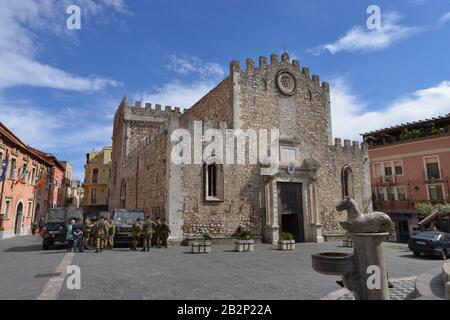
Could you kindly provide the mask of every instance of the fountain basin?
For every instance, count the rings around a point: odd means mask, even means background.
[[[354,258],[353,253],[331,252],[323,252],[325,253],[312,254],[312,266],[315,271],[322,274],[331,275],[341,275],[351,273],[354,269]]]

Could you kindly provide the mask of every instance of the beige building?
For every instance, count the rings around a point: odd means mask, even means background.
[[[83,202],[83,209],[88,212],[96,212],[108,210],[109,184],[112,154],[112,147],[106,147],[98,152],[91,152],[86,154],[87,160],[86,158],[85,170]]]
[[[353,196],[361,210],[372,211],[367,145],[352,141],[332,138],[329,83],[321,82],[318,75],[310,75],[309,68],[301,68],[298,60],[290,60],[288,53],[283,53],[281,59],[274,53],[267,62],[265,57],[260,57],[258,67],[252,59],[247,59],[244,69],[237,60],[230,63],[230,74],[213,89],[190,108],[182,111],[178,108],[155,106],[138,102],[132,107],[124,97],[114,117],[110,208],[136,208],[144,210],[147,215],[165,217],[171,227],[173,241],[198,237],[206,232],[215,238],[233,238],[238,230],[250,229],[256,237],[266,242],[276,242],[281,232],[291,232],[297,242],[312,241],[318,242],[345,234],[338,221],[346,219],[346,215],[336,212],[335,205],[346,195]],[[269,151],[260,145],[258,163],[251,163],[247,157],[244,164],[230,164],[224,159],[235,154],[216,145],[210,157],[196,163],[174,163],[174,157],[196,158],[196,140],[205,148],[220,140],[210,136],[212,127],[220,130],[224,138],[226,129],[251,131],[279,129],[278,145]],[[190,147],[179,151],[181,141]],[[180,141],[180,130],[186,133]]]

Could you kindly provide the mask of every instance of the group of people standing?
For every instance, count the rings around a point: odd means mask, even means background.
[[[69,225],[67,229],[66,239],[68,243],[67,246],[67,251],[69,252],[73,250],[74,252],[78,251],[79,252],[83,252],[83,224],[80,219],[71,219]]]
[[[144,222],[139,218],[133,223],[131,231],[132,235],[132,241],[131,250],[136,250],[141,237],[143,235],[143,247],[141,251],[149,251],[151,247],[161,248],[162,247],[167,248],[167,240],[171,232],[170,227],[164,218],[161,222],[160,216],[156,218],[156,222],[149,217],[147,217]]]
[[[96,252],[100,252],[108,246],[113,250],[114,244],[114,239],[116,228],[115,223],[113,219],[107,219],[104,217],[100,217],[97,221],[93,222],[88,218],[83,223],[79,220],[72,219],[67,229],[66,241],[68,242],[67,247],[67,251],[74,251],[83,252],[83,249],[89,249],[89,244],[91,243],[91,239],[95,238]]]
[[[116,230],[116,224],[114,220],[101,217],[93,223],[88,217],[83,223],[79,220],[72,219],[68,227],[66,237],[67,243],[67,251],[74,251],[83,252],[84,248],[86,251],[94,238],[95,240],[95,253],[102,252],[105,248],[113,249]],[[131,228],[132,243],[131,244],[131,250],[137,250],[138,245],[142,237],[143,247],[141,251],[149,251],[150,247],[167,248],[167,241],[171,231],[165,219],[161,220],[158,216],[155,223],[149,216],[143,222],[141,218],[136,219]]]

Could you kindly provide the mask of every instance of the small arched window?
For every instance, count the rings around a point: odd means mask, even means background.
[[[342,169],[341,177],[342,193],[343,199],[346,195],[352,198],[354,198],[354,190],[353,173],[351,168],[347,165]]]
[[[213,158],[204,163],[203,177],[204,175],[204,195],[205,201],[223,201],[224,193],[223,167],[217,159]]]

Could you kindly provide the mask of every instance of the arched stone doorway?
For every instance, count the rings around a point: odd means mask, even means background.
[[[23,206],[22,202],[19,202],[16,212],[16,217],[14,233],[16,235],[20,235],[21,233],[22,226],[23,212]]]

